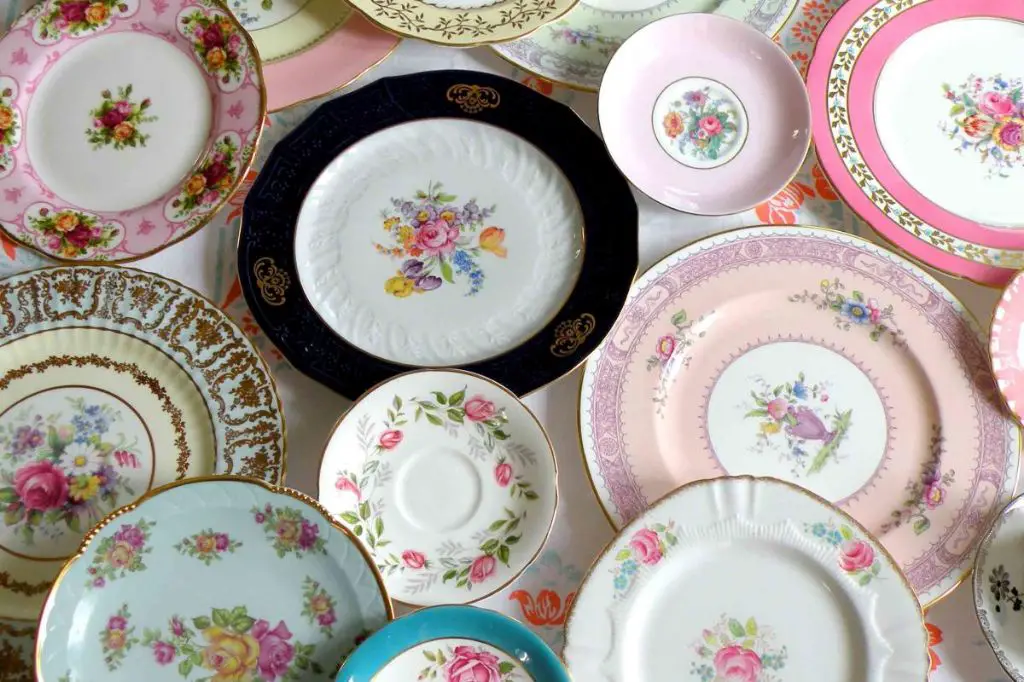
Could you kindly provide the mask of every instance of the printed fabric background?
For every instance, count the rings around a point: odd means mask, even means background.
[[[274,371],[285,406],[289,442],[288,485],[315,495],[318,460],[330,429],[349,402],[294,371],[260,331],[245,305],[235,274],[235,249],[244,194],[272,147],[323,100],[318,100],[268,116],[258,159],[243,188],[213,222],[192,237],[133,266],[169,276],[201,291],[227,311],[254,340]],[[560,508],[546,549],[518,581],[479,605],[506,613],[529,625],[559,652],[563,644],[563,625],[577,588],[593,559],[614,536],[587,481],[577,430],[577,410],[581,368],[525,400],[547,428],[558,457]],[[753,224],[805,224],[832,227],[877,240],[868,227],[843,204],[822,173],[812,149],[799,175],[779,195],[745,214],[714,218],[685,215],[668,210],[634,191],[640,210],[641,271],[687,243],[722,230]],[[1007,678],[985,642],[975,616],[968,585],[963,584],[926,614],[930,636],[931,682],[1004,682]],[[466,50],[449,49],[405,40],[385,62],[336,96],[381,77],[434,69],[465,68],[493,72],[513,78],[574,108],[596,131],[597,95],[565,89],[516,69],[485,48]],[[817,37],[842,0],[803,0],[777,39],[801,71],[806,71]],[[27,682],[34,679],[30,669],[33,623],[0,622],[0,681]],[[998,291],[938,276],[982,321],[988,321],[998,297]],[[48,264],[40,257],[0,237],[0,277]],[[31,3],[24,0],[0,0],[0,13],[7,27]],[[7,578],[0,572],[0,588]],[[0,66],[10,56],[0,55]]]

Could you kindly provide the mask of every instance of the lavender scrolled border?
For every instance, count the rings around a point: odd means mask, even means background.
[[[586,365],[580,399],[580,435],[584,458],[595,492],[613,524],[620,528],[641,514],[651,501],[644,497],[634,474],[626,448],[619,408],[628,376],[628,362],[644,332],[668,303],[685,291],[727,271],[776,262],[797,261],[821,264],[866,278],[890,292],[922,316],[956,356],[967,382],[974,387],[975,421],[980,429],[979,458],[967,499],[957,514],[957,519],[927,551],[902,568],[925,606],[939,599],[959,583],[966,574],[983,531],[995,512],[1012,496],[1016,482],[1021,443],[1019,427],[1004,413],[987,358],[987,336],[967,309],[938,281],[910,262],[859,237],[828,229],[807,227],[758,227],[738,229],[708,238],[677,251],[659,262],[635,282],[617,323]],[[980,488],[983,481],[1000,491],[994,500],[985,499]],[[946,548],[954,541],[964,549],[955,553]],[[617,346],[614,341],[625,334],[627,343]]]

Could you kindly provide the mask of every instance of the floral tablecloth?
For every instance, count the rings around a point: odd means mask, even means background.
[[[516,583],[480,604],[521,619],[558,650],[562,649],[564,620],[575,591],[588,567],[613,534],[589,486],[578,437],[576,416],[581,369],[526,399],[547,429],[557,452],[561,503],[550,541],[534,565]],[[235,248],[243,195],[239,194],[211,225],[187,240],[134,266],[172,277],[206,294],[238,321],[263,352],[274,370],[284,404],[289,438],[288,485],[315,495],[318,461],[329,430],[349,402],[293,370],[259,331],[241,296],[235,272]],[[776,197],[748,213],[720,218],[706,218],[675,213],[636,193],[640,211],[641,270],[689,242],[725,229],[761,223],[822,225],[874,238],[870,230],[841,202],[822,173],[812,151],[798,177]],[[1008,680],[984,640],[975,617],[968,585],[962,585],[927,613],[931,658],[931,682],[1001,682]],[[469,68],[507,75],[571,106],[596,129],[596,95],[564,89],[515,69],[486,49],[456,50],[405,40],[389,59],[347,89],[351,90],[379,77],[432,69]],[[842,0],[802,0],[778,40],[800,69],[806,70],[818,34]],[[268,117],[261,153],[248,181],[253,178],[272,147],[319,103],[315,101]],[[989,321],[999,292],[958,280],[938,276],[983,321]],[[43,259],[3,239],[0,243],[0,276],[44,265]],[[17,655],[12,649],[30,647],[30,641],[0,624],[0,672],[6,657]],[[29,4],[29,0],[0,0],[0,15],[7,26]],[[0,73],[7,58],[0,54]]]

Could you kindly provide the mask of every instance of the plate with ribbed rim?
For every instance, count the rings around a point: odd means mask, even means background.
[[[582,0],[562,18],[521,39],[491,46],[497,53],[517,66],[553,82],[588,91],[597,91],[604,71],[615,51],[636,30],[657,19],[675,14],[697,12],[719,14],[743,21],[770,36],[777,36],[795,12],[800,0]]]
[[[508,390],[478,375],[448,370],[426,370],[399,375],[363,395],[343,416],[328,439],[320,464],[318,496],[321,503],[367,545],[393,598],[412,605],[476,602],[502,589],[516,579],[539,554],[551,530],[557,507],[557,469],[553,447],[537,417]]]
[[[14,240],[57,260],[68,262],[129,261],[148,256],[190,235],[208,223],[241,184],[254,157],[266,112],[266,92],[257,51],[240,23],[217,0],[184,0],[172,8],[166,0],[42,0],[19,17],[0,40],[0,51],[11,56],[0,81],[0,188],[6,200],[0,210],[0,227]]]
[[[981,629],[1001,666],[1014,682],[1024,682],[1024,649],[1019,644],[1024,628],[1024,565],[1019,550],[1024,529],[1024,497],[1018,497],[1009,503],[989,529],[978,551],[972,583],[974,605]]]
[[[343,664],[336,682],[403,682],[413,679],[435,679],[456,682],[570,682],[569,676],[557,655],[531,630],[516,620],[492,610],[458,605],[448,605],[424,608],[395,620],[370,637]]]
[[[653,501],[680,484],[726,475],[767,475],[797,483],[838,505],[872,532],[896,558],[925,606],[944,596],[967,575],[982,532],[978,520],[990,517],[1013,495],[1019,467],[1020,431],[1000,399],[989,364],[987,336],[967,309],[937,280],[899,256],[853,235],[812,227],[743,228],[705,239],[666,257],[638,279],[617,325],[587,364],[581,389],[580,432],[588,472],[603,508],[617,528],[637,517]]]
[[[1022,276],[1018,273],[1010,282],[1002,295],[994,313],[991,330],[990,349],[993,370],[1000,390],[1006,400],[1007,405],[1017,418],[1021,419],[1024,406],[1022,391],[1024,387],[1024,363],[1022,359],[1023,346],[1021,333],[1024,329],[1024,301],[1021,297]]]
[[[381,577],[360,544],[345,528],[331,522],[326,511],[303,493],[240,477],[207,477],[171,483],[114,512],[89,533],[78,552],[64,567],[44,605],[36,644],[37,678],[40,682],[67,682],[149,680],[295,680],[328,682],[355,646],[394,617]]]
[[[420,367],[452,366],[483,375],[523,396],[579,366],[612,325],[637,268],[636,202],[599,137],[571,109],[513,80],[481,72],[442,70],[382,79],[324,104],[274,148],[246,198],[238,247],[240,287],[257,322],[294,367],[351,399],[392,376]]]
[[[284,479],[285,438],[282,408],[268,367],[242,331],[214,304],[174,281],[132,268],[63,266],[16,275],[0,281],[0,496],[4,508],[0,530],[0,617],[35,619],[44,596],[67,557],[76,551],[84,534],[108,514],[158,486],[190,476],[238,473],[276,483]]]
[[[658,682],[669,679],[757,682],[922,682],[928,673],[927,636],[921,608],[909,584],[886,549],[849,516],[802,488],[774,479],[738,477],[695,482],[670,493],[624,529],[607,547],[584,578],[567,619],[564,658],[573,678],[606,682]]]
[[[1011,0],[965,3],[954,0],[852,0],[841,5],[820,35],[806,76],[812,102],[814,140],[821,165],[844,200],[884,238],[931,267],[987,285],[1002,286],[1024,265],[1024,214],[1016,192],[1024,178],[1024,76],[1019,67],[1024,54],[1024,8]],[[904,102],[915,101],[915,116],[904,116]],[[961,47],[955,54],[946,48],[951,43]]]

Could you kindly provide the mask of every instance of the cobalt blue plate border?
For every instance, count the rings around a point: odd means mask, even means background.
[[[257,323],[294,367],[350,399],[411,367],[373,357],[340,338],[321,320],[301,289],[295,263],[294,238],[296,223],[305,195],[325,167],[340,153],[366,136],[397,124],[428,118],[446,117],[478,121],[504,128],[537,146],[559,166],[575,190],[583,212],[585,245],[582,268],[572,294],[552,321],[523,344],[499,356],[460,367],[499,382],[521,397],[556,380],[582,363],[605,337],[621,310],[638,268],[638,210],[629,184],[614,165],[599,137],[569,108],[511,79],[475,71],[445,70],[385,78],[322,105],[274,147],[245,200],[238,246],[238,272],[242,290]]]
[[[349,656],[340,669],[336,682],[370,682],[383,667],[401,653],[421,643],[443,638],[463,638],[477,640],[495,647],[517,659],[536,682],[571,682],[569,675],[559,658],[542,639],[518,621],[493,611],[477,607],[461,605],[446,605],[425,608],[392,621],[368,638]]]

